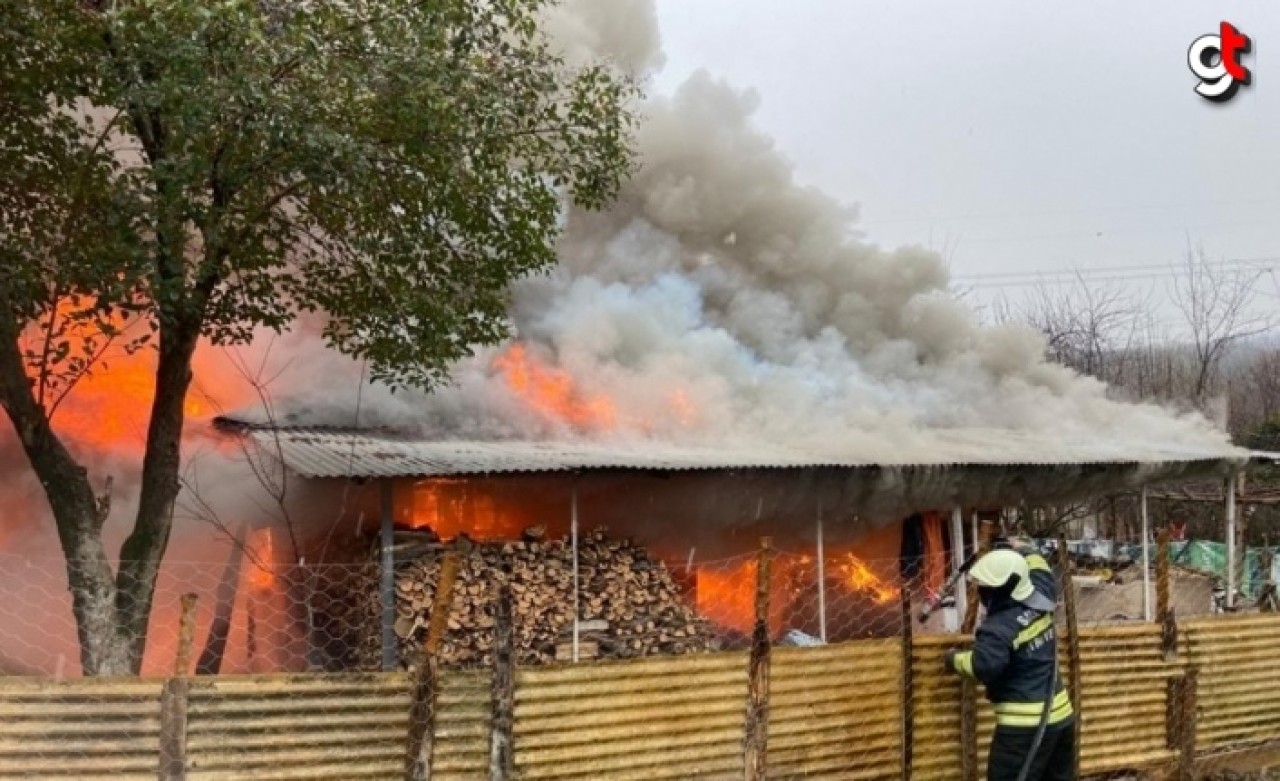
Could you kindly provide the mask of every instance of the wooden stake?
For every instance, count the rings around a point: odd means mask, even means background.
[[[160,734],[159,739],[160,747],[158,777],[159,781],[186,781],[187,710],[190,679],[183,676],[168,679],[161,692]]]
[[[1166,747],[1172,751],[1178,751],[1181,745],[1182,703],[1184,692],[1185,676],[1170,677],[1166,684],[1166,706],[1165,711]]]
[[[768,628],[771,581],[772,539],[763,536],[758,556],[757,573],[756,618],[749,660],[749,698],[747,710],[744,743],[744,781],[764,781],[767,777],[767,737],[771,647]]]
[[[394,535],[393,507],[394,501],[394,482],[390,479],[383,479],[381,483],[380,566],[381,640],[381,668],[386,671],[394,670],[398,665],[397,638],[394,627],[396,617]]]
[[[432,764],[437,688],[437,661],[434,655],[425,655],[420,661],[414,677],[411,689],[411,703],[406,775],[407,781],[430,781],[432,774]]]
[[[1264,534],[1263,541],[1262,561],[1263,583],[1259,593],[1258,602],[1260,612],[1276,612],[1277,606],[1276,584],[1272,578],[1274,555],[1269,543],[1269,537]]]
[[[438,684],[438,652],[453,604],[460,552],[467,549],[466,539],[460,537],[452,549],[444,554],[421,657],[413,680],[406,776],[411,781],[429,781],[432,775],[432,764]]]
[[[1152,621],[1150,583],[1149,539],[1150,531],[1148,504],[1148,491],[1145,485],[1141,488],[1139,500],[1140,504],[1142,559],[1143,607],[1143,620],[1148,622]]]
[[[178,642],[175,658],[174,676],[185,676],[189,674],[191,664],[192,648],[195,632],[196,617],[195,612],[198,596],[193,593],[183,594],[180,600],[181,612]]]
[[[1157,615],[1162,627],[1162,648],[1165,660],[1170,661],[1176,658],[1178,640],[1176,622],[1171,600],[1170,557],[1170,534],[1167,527],[1160,531],[1157,540],[1156,580],[1157,602]]]
[[[1058,563],[1061,576],[1061,588],[1067,633],[1068,655],[1069,695],[1078,715],[1073,724],[1075,736],[1073,761],[1074,765],[1074,778],[1080,778],[1081,749],[1080,740],[1080,728],[1082,721],[1080,714],[1082,703],[1081,659],[1077,617],[1071,563],[1065,535],[1059,535],[1057,550]]]
[[[495,613],[492,691],[492,723],[489,772],[490,781],[508,781],[515,776],[513,743],[515,676],[514,631],[512,616],[512,599],[509,587],[503,586],[499,592]]]
[[[1179,781],[1193,781],[1196,746],[1196,718],[1198,690],[1198,667],[1192,665],[1187,668],[1183,682],[1180,700],[1181,714],[1179,729],[1180,744],[1179,749],[1178,776]]]
[[[903,781],[911,781],[912,773],[914,726],[914,676],[913,663],[914,643],[913,618],[911,598],[913,584],[910,580],[903,582],[900,601],[901,606],[902,638],[901,652],[903,675],[902,698],[902,739],[901,754],[902,770],[901,777]]]
[[[961,682],[960,722],[961,742],[961,776],[964,781],[978,781],[980,774],[977,751],[977,688],[975,682],[966,677],[962,677]],[[976,624],[979,603],[976,586],[971,583],[966,586],[968,590],[966,611],[961,629],[963,634],[971,634]],[[980,524],[980,539],[974,541],[978,551],[985,552],[989,550],[995,533],[995,523],[983,520]]]

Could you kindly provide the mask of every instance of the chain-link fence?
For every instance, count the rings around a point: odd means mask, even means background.
[[[1,556],[7,596],[0,603],[0,709],[0,778],[155,778],[179,778],[422,778],[504,778],[980,778],[996,720],[979,687],[942,668],[947,650],[967,647],[969,630],[984,618],[965,586],[941,600],[955,557],[869,557],[856,548],[749,541],[728,557],[662,556],[633,540],[590,529],[577,537],[549,537],[532,530],[519,540],[449,541],[409,535],[396,539],[388,574],[377,542],[348,564],[278,563],[246,549],[201,561],[169,560],[161,570],[139,679],[80,679],[79,644],[62,560]],[[1212,580],[1181,572],[1165,544],[1149,551],[1149,574],[1120,566],[1108,572],[1087,556],[1044,542],[1044,558],[1056,568],[1061,603],[1055,623],[1062,678],[1076,709],[1079,766],[1089,775],[1120,777],[1154,767],[1173,768],[1280,740],[1280,681],[1267,654],[1280,638],[1280,620],[1267,614],[1223,616],[1214,612]],[[919,615],[926,602],[938,607],[926,620]]]

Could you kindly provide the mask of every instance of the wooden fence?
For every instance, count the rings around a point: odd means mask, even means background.
[[[978,781],[993,727],[990,709],[975,703],[975,692],[942,667],[943,652],[968,641],[964,635],[913,637],[909,603],[903,603],[904,635],[895,640],[865,640],[814,648],[771,648],[766,633],[770,545],[764,541],[758,573],[757,625],[750,651],[515,669],[508,592],[498,595],[492,670],[438,670],[432,659],[444,622],[433,622],[415,673],[196,677],[179,674],[167,679],[0,679],[0,780],[327,781],[374,779],[418,781],[558,781],[678,779],[817,779],[867,781]],[[1066,619],[1059,632],[1064,672],[1079,714],[1078,765],[1083,775],[1145,770],[1189,781],[1197,770],[1250,762],[1280,763],[1280,614],[1175,622],[1168,598],[1167,566],[1159,567],[1158,622],[1076,631],[1070,588],[1066,592]],[[175,673],[188,671],[192,604],[184,604],[184,628]],[[454,563],[447,555],[434,614],[444,616]]]
[[[0,779],[190,779],[194,781],[253,779],[519,779],[742,779],[751,773],[744,760],[749,706],[748,654],[738,652],[560,666],[516,671],[507,719],[490,671],[442,671],[427,688],[409,674],[320,674],[167,679],[0,679]],[[1191,775],[1194,763],[1241,746],[1268,747],[1280,740],[1280,615],[1264,615],[1187,621],[1172,639],[1160,624],[1130,625],[1081,631],[1075,640],[1080,678],[1081,766],[1085,775],[1140,769]],[[944,649],[961,641],[955,635],[853,642],[825,647],[773,649],[768,659],[763,761],[768,779],[964,779],[960,685],[939,663]],[[987,707],[979,707],[975,732],[980,763],[993,725]],[[414,730],[429,728],[427,762],[409,764]],[[429,719],[415,719],[415,698],[429,698]],[[512,749],[509,767],[494,759],[503,738]]]

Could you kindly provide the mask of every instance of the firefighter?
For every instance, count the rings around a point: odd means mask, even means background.
[[[1074,777],[1074,709],[1058,673],[1054,616],[1057,592],[1054,575],[1044,558],[1028,545],[1007,543],[979,558],[968,574],[975,583],[987,616],[977,629],[972,650],[947,652],[946,669],[982,683],[995,712],[997,726],[991,745],[988,762],[988,781],[1016,781],[1030,752],[1036,751],[1025,781],[1071,781]],[[1053,697],[1039,746],[1035,746],[1050,685],[1056,680]]]

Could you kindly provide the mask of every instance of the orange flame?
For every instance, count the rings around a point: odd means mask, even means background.
[[[757,575],[756,563],[752,561],[737,566],[720,568],[698,567],[696,577],[696,608],[698,613],[721,626],[746,632],[751,630],[755,619],[755,599]]]
[[[869,592],[877,603],[885,604],[897,599],[898,593],[896,589],[882,580],[869,566],[853,554],[846,555],[844,564],[840,565],[840,570],[848,587],[855,591]]]
[[[495,358],[494,365],[502,374],[507,384],[534,409],[545,416],[561,420],[579,428],[590,429],[613,428],[617,417],[613,402],[604,394],[587,394],[579,389],[573,377],[563,370],[543,366],[530,356],[525,346],[517,343]]]
[[[84,354],[82,338],[96,335],[99,327],[93,323],[72,323],[68,320],[64,336],[71,352],[50,370],[56,373],[71,367],[71,361],[96,358],[59,402],[60,389],[52,386],[44,404],[52,410],[52,422],[56,430],[70,442],[98,450],[119,449],[141,450],[145,442],[147,426],[155,391],[156,352],[145,347],[130,354],[113,346],[97,357]],[[209,405],[193,390],[183,402],[186,418],[195,419],[210,414]],[[44,332],[34,327],[29,334],[29,348],[38,353],[43,350]],[[75,308],[69,300],[59,305],[54,319],[75,319]],[[110,324],[122,333],[130,333],[128,319],[121,313],[110,318]],[[198,376],[207,361],[201,361],[202,351],[197,351],[193,368]],[[34,375],[38,368],[28,367]]]
[[[402,518],[413,528],[428,527],[443,538],[448,539],[463,533],[481,541],[515,539],[527,525],[516,507],[501,507],[492,492],[475,480],[449,479],[438,478],[414,485]]]

